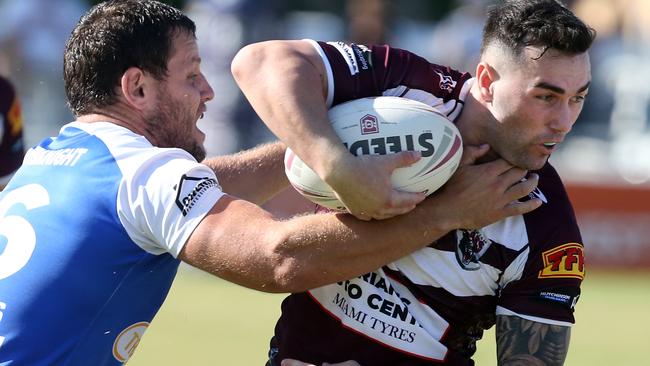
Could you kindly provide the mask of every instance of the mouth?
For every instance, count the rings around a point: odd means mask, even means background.
[[[549,153],[554,151],[559,142],[543,142],[542,145]]]
[[[199,115],[198,119],[203,119],[204,116],[206,111],[207,111],[207,107],[206,109],[205,105],[202,105],[199,109]]]

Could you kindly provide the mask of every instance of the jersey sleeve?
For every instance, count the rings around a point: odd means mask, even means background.
[[[524,216],[528,228],[529,244],[529,254],[520,278],[504,279],[509,282],[502,290],[497,309],[497,315],[515,315],[530,320],[544,323],[569,326],[575,322],[573,312],[580,295],[580,288],[585,272],[584,248],[575,216],[568,197],[559,177],[553,168],[548,163],[539,173],[540,177],[539,190],[534,191],[545,203],[539,208]]]
[[[469,89],[471,76],[444,66],[434,64],[411,52],[386,45],[367,46],[340,42],[320,42],[310,41],[323,60],[327,74],[328,88],[327,105],[330,107],[354,99],[375,96],[396,96],[417,100],[436,108],[453,120],[460,111],[458,104],[462,102]]]
[[[214,172],[206,166],[189,159],[181,153],[168,153],[150,158],[131,176],[124,179],[118,191],[118,214],[131,239],[144,250],[153,254],[160,254],[167,252],[177,257],[190,235],[214,205],[224,194],[221,190]]]
[[[22,117],[20,103],[13,86],[5,79],[0,77],[0,185],[6,184],[13,174],[16,169],[21,165],[24,154],[24,149],[22,135]]]

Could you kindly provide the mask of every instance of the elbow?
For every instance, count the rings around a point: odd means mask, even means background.
[[[282,44],[281,41],[265,41],[247,45],[240,49],[235,55],[230,65],[231,73],[233,77],[240,87],[245,86],[259,80],[266,74],[268,74],[268,70],[274,70],[277,66],[276,62],[278,57],[277,53]]]
[[[296,249],[289,245],[289,240],[283,240],[279,239],[275,244],[270,246],[270,252],[269,256],[273,264],[271,270],[271,277],[267,286],[266,291],[270,292],[287,293],[293,293],[302,292],[323,285],[323,276],[317,263],[309,260],[309,255],[304,250]]]
[[[251,66],[256,62],[253,60],[260,59],[262,51],[259,43],[248,45],[239,50],[234,57],[231,63],[231,72],[236,82],[241,86],[242,82],[254,72],[255,68]]]

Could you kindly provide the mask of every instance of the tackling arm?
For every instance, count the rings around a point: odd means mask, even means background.
[[[498,315],[496,325],[497,356],[499,365],[516,366],[520,365],[535,366],[546,366],[563,365],[567,355],[570,337],[571,327],[546,324],[527,320],[517,316]]]
[[[283,159],[286,146],[279,142],[260,145],[260,146],[234,154],[207,159],[202,162],[214,171],[224,192],[257,204],[263,204],[289,185],[284,170]]]
[[[462,165],[446,186],[432,195],[408,214],[381,221],[359,221],[350,215],[329,213],[301,216],[285,221],[279,220],[254,204],[226,195],[219,200],[190,236],[180,253],[179,259],[229,281],[251,288],[269,292],[298,292],[361,275],[408,254],[433,242],[451,230],[457,228],[478,228],[512,215],[522,214],[538,207],[542,201],[535,199],[522,203],[512,204],[519,198],[525,196],[536,187],[537,178],[518,183],[526,173],[501,160],[478,165]],[[466,148],[465,154],[475,153],[470,159],[472,163],[481,152]]]

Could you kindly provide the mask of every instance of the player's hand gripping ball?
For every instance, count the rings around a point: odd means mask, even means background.
[[[329,118],[336,133],[349,151],[356,156],[363,154],[389,154],[404,151],[421,151],[422,158],[412,166],[396,169],[391,176],[392,184],[396,189],[409,192],[424,192],[431,194],[441,187],[452,175],[458,167],[462,154],[462,138],[456,126],[433,108],[420,102],[398,97],[372,97],[354,100],[335,106],[329,110]],[[284,161],[286,175],[295,189],[308,199],[322,206],[332,209],[345,210],[344,206],[336,197],[331,187],[327,184],[290,149],[286,150]]]

